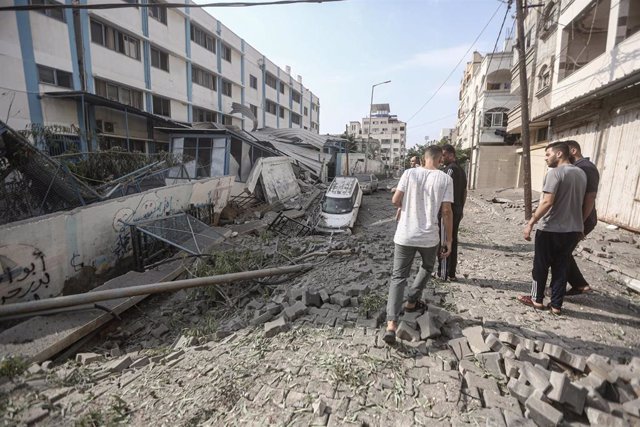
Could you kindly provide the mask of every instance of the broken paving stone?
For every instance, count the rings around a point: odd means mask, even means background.
[[[477,354],[476,358],[482,367],[498,378],[504,378],[505,373],[501,362],[503,357],[498,353],[494,352],[485,353]]]
[[[505,424],[509,427],[536,427],[536,424],[531,420],[523,417],[512,411],[508,410],[503,410],[503,414],[505,419]]]
[[[50,360],[46,360],[48,361],[44,361],[41,365],[41,367],[44,371],[48,371],[52,369],[53,367],[53,362]]]
[[[178,358],[184,354],[184,350],[180,349],[169,354],[162,358],[162,362],[166,363],[177,360]]]
[[[550,379],[551,388],[547,394],[548,398],[554,401],[565,405],[574,412],[580,416],[583,412],[588,389],[572,384],[569,378],[563,373],[555,372],[551,372]]]
[[[528,410],[529,416],[539,427],[554,427],[559,425],[563,419],[563,414],[548,403],[543,401],[543,393],[537,389],[525,402],[525,406]]]
[[[271,320],[274,316],[273,314],[268,311],[264,313],[255,317],[250,321],[250,325],[255,326],[257,326],[265,323]]]
[[[331,303],[340,307],[347,307],[350,303],[350,297],[341,293],[331,294],[330,301]]]
[[[312,404],[313,412],[314,416],[318,417],[323,415],[326,411],[327,407],[326,403],[320,398],[319,398]]]
[[[105,365],[105,370],[118,373],[126,369],[130,366],[132,362],[131,358],[127,355],[120,358],[116,360],[110,362]]]
[[[521,344],[517,345],[515,353],[518,360],[525,362],[529,362],[535,365],[538,365],[547,370],[549,363],[549,356],[543,353],[536,353],[527,351]]]
[[[484,391],[483,396],[486,409],[487,408],[497,408],[511,411],[517,414],[522,415],[522,411],[520,407],[519,403],[517,399],[511,396],[502,396],[498,393],[493,392],[489,391]]]
[[[248,308],[254,310],[258,310],[262,309],[265,305],[264,302],[254,299],[253,299],[245,306]]]
[[[417,318],[421,316],[421,312],[407,312],[402,315],[399,319],[399,321],[403,321],[409,326],[414,329],[418,328],[417,322]]]
[[[609,379],[609,375],[614,368],[611,364],[611,360],[609,358],[596,354],[591,354],[586,360],[586,369],[587,373],[592,372],[596,374],[600,377],[605,379]]]
[[[495,352],[499,352],[503,347],[502,343],[498,340],[498,338],[495,334],[491,333],[485,338],[485,342],[490,349]]]
[[[279,314],[282,310],[282,305],[277,303],[271,302],[264,307],[264,311],[269,313],[273,315],[275,315]]]
[[[37,363],[34,363],[28,368],[27,372],[32,375],[35,375],[43,371],[42,367]]]
[[[437,324],[436,317],[427,311],[426,313],[418,317],[416,321],[420,330],[420,335],[421,339],[425,340],[425,339],[438,337],[441,335],[441,331]]]
[[[500,392],[497,382],[493,379],[481,377],[471,372],[467,372],[464,376],[465,380],[469,389],[476,388],[480,390],[493,392],[499,394]]]
[[[296,303],[289,307],[285,308],[284,312],[284,316],[291,322],[306,314],[308,310],[307,306],[301,301],[297,301]]]
[[[516,378],[520,375],[520,371],[524,366],[523,362],[521,362],[513,358],[505,358],[504,360],[505,372],[508,378]]]
[[[363,295],[364,295],[369,292],[369,286],[366,284],[355,284],[348,286],[345,290],[346,295],[347,295],[351,297],[357,297]]]
[[[407,341],[420,341],[420,335],[417,330],[411,328],[405,321],[401,321],[396,331],[396,336],[400,339]]]
[[[508,383],[507,387],[511,395],[515,397],[519,401],[524,404],[531,394],[533,393],[534,389],[527,385],[523,381],[519,381],[515,378],[511,378]]]
[[[519,380],[526,379],[529,383],[535,390],[540,390],[543,394],[551,387],[550,378],[550,372],[536,365],[526,362],[525,361],[523,369],[522,368]]]
[[[289,329],[289,326],[286,319],[282,316],[272,321],[264,324],[265,337],[269,338],[274,336]]]
[[[458,360],[469,357],[473,355],[473,353],[469,347],[467,338],[459,338],[453,339],[448,342],[449,347],[452,349],[455,355]]]
[[[150,359],[147,357],[143,357],[139,359],[138,359],[131,364],[129,368],[138,369],[147,365],[150,363]]]
[[[491,350],[484,340],[483,335],[483,330],[482,326],[476,326],[474,327],[469,327],[462,330],[462,334],[467,338],[469,346],[475,354],[490,352]]]
[[[439,324],[439,326],[442,326],[448,322],[452,318],[451,314],[447,311],[435,305],[429,304],[427,307],[427,312],[434,316]]]
[[[588,419],[591,425],[594,426],[619,427],[629,427],[628,421],[610,414],[606,413],[590,407],[587,407],[585,411]]]
[[[77,362],[83,365],[86,365],[102,359],[102,356],[98,354],[94,353],[80,353],[76,354],[76,362]]]
[[[302,302],[305,306],[312,307],[321,307],[323,303],[323,301],[320,295],[320,293],[310,291],[306,290],[308,291],[305,291],[302,298]]]
[[[510,332],[509,332],[504,331],[499,333],[498,338],[502,343],[505,343],[510,345],[515,348],[520,342],[520,337]]]
[[[321,290],[319,293],[323,303],[325,304],[330,302],[330,296],[326,290]]]
[[[151,331],[151,335],[156,338],[160,340],[160,337],[168,332],[169,332],[169,328],[164,324],[160,324],[160,325]]]
[[[624,411],[631,415],[640,418],[640,398],[637,398],[637,399],[626,402],[622,405]]]
[[[49,415],[49,411],[43,408],[39,405],[30,407],[27,411],[22,413],[21,417],[21,422],[27,425],[32,425],[42,420]]]

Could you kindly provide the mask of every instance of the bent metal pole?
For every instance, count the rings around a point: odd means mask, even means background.
[[[221,284],[265,277],[294,273],[313,268],[311,264],[301,264],[299,265],[287,266],[219,275],[157,283],[114,289],[104,290],[27,302],[9,304],[0,307],[0,318],[7,316],[36,312],[58,308],[74,306],[102,301],[149,294],[174,291],[190,288]]]

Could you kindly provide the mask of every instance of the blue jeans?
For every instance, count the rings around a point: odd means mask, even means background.
[[[406,246],[395,244],[393,268],[390,284],[389,293],[387,304],[387,321],[397,321],[402,308],[404,293],[410,271],[416,252],[420,253],[422,260],[422,264],[409,290],[407,297],[407,301],[412,304],[416,303],[420,298],[421,294],[433,271],[438,246],[430,247],[418,247]]]

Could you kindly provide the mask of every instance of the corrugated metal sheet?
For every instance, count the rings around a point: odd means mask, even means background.
[[[311,145],[317,149],[322,150],[327,142],[327,141],[336,139],[328,135],[320,135],[305,129],[283,129],[263,128],[250,133],[260,140],[270,141],[277,140],[293,144]]]

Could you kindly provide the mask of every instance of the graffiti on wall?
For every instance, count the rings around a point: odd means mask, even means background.
[[[0,304],[3,304],[20,301],[35,300],[56,296],[49,287],[51,278],[48,272],[45,254],[37,248],[29,245],[17,244],[13,245],[0,246],[0,266],[2,270],[0,274]]]
[[[113,256],[117,259],[125,257],[131,250],[131,239],[128,225],[141,221],[158,218],[172,213],[173,200],[172,196],[160,198],[156,193],[144,195],[140,200],[136,208],[125,207],[117,211],[113,218],[113,227],[116,232],[116,236],[112,251]]]

